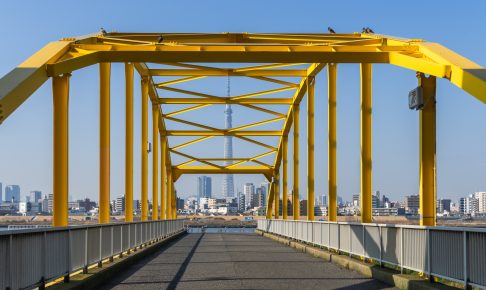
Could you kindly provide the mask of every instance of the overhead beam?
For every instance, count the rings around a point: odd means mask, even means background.
[[[257,105],[255,104],[278,105],[288,105],[292,104],[292,98],[260,98],[240,99],[236,99],[222,98],[218,99],[204,98],[159,98],[159,104],[174,104],[172,105],[181,104],[233,104],[237,105],[246,104],[250,104]]]
[[[281,136],[283,131],[273,130],[275,131],[255,130],[228,131],[224,130],[220,131],[198,130],[167,130],[165,133],[166,136]]]
[[[153,76],[183,76],[194,77],[198,76],[219,77],[235,76],[248,77],[300,77],[305,76],[305,70],[297,69],[280,69],[258,70],[252,70],[241,72],[234,72],[228,69],[224,70],[198,69],[150,69],[150,74]]]

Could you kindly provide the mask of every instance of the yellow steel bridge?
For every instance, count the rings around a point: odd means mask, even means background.
[[[406,39],[382,35],[356,33],[340,34],[167,33],[100,33],[52,42],[0,79],[0,122],[4,122],[23,102],[51,77],[54,108],[53,118],[54,154],[53,160],[54,226],[66,226],[68,222],[67,209],[68,183],[68,121],[69,81],[72,73],[87,66],[99,64],[100,98],[100,162],[99,223],[109,223],[110,129],[110,78],[111,62],[125,63],[126,89],[126,166],[125,175],[126,221],[133,221],[133,129],[134,71],[141,76],[142,121],[141,150],[141,190],[142,220],[149,220],[148,197],[148,110],[151,103],[153,130],[152,219],[171,219],[176,217],[174,183],[182,174],[262,174],[272,183],[267,204],[267,218],[278,217],[279,200],[288,193],[288,133],[293,129],[293,187],[292,191],[293,219],[299,219],[299,117],[301,100],[307,95],[307,185],[308,209],[314,209],[314,92],[315,76],[327,66],[328,82],[328,117],[329,221],[336,221],[336,110],[337,104],[336,85],[338,63],[355,63],[360,65],[361,77],[361,222],[371,222],[372,150],[372,64],[390,64],[408,69],[417,74],[418,82],[427,101],[420,112],[420,203],[421,225],[435,225],[436,203],[436,109],[435,100],[436,78],[444,78],[486,104],[486,69],[438,44],[418,39]],[[265,120],[229,129],[223,129],[187,120],[181,117],[184,113],[218,104],[231,104],[262,112],[270,117]],[[272,83],[278,88],[233,96],[219,96],[174,87],[173,85],[209,77],[246,77]],[[208,158],[185,154],[179,149],[218,136],[231,136],[266,149],[263,154],[226,160],[220,157]],[[170,141],[172,136],[192,136],[193,140],[174,146]],[[278,130],[258,130],[259,126],[280,121],[284,126]],[[166,120],[189,126],[191,130],[171,129],[166,126]],[[278,146],[273,146],[261,140],[275,136],[279,137]],[[170,160],[174,153],[188,160],[176,165]],[[272,105],[289,106],[286,114],[270,109]],[[183,109],[167,113],[166,107],[172,105],[186,105]],[[273,95],[285,91],[293,92],[292,98],[280,98]],[[231,65],[247,63],[246,67],[221,67],[210,63]],[[169,81],[157,82],[159,76],[177,77]],[[284,220],[288,218],[287,202],[282,210]],[[274,156],[272,164],[260,160],[269,156]],[[308,210],[308,219],[313,220],[313,210]],[[185,97],[165,97],[174,93]],[[224,160],[230,161],[230,165],[220,165]],[[299,77],[301,82],[288,81]],[[165,65],[162,69],[153,65]]]

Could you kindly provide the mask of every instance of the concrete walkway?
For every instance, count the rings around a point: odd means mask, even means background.
[[[383,283],[364,277],[358,273],[340,268],[336,265],[305,254],[261,236],[254,234],[207,234],[188,234],[160,251],[121,272],[115,280],[107,282],[101,289],[252,289],[396,289]]]

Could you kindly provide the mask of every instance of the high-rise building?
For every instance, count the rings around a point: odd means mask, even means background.
[[[321,195],[317,197],[317,200],[316,205],[319,206],[327,206],[327,195]]]
[[[7,185],[5,189],[5,201],[8,202],[20,202],[20,187],[17,185]]]
[[[124,213],[125,211],[125,198],[126,197],[122,196],[120,197],[119,197],[115,200],[114,211],[118,213]]]
[[[478,201],[478,212],[481,213],[486,213],[486,192],[477,192],[475,193],[474,194],[474,199],[475,197]]]
[[[224,198],[230,198],[234,197],[234,178],[232,174],[225,174],[223,177],[223,187],[222,194]],[[224,158],[233,158],[232,136],[224,136]],[[224,111],[225,115],[225,128],[228,129],[232,128],[232,112],[231,105],[227,104]],[[232,164],[232,161],[226,161],[223,163],[227,166]],[[228,89],[229,91],[229,86]]]
[[[185,200],[179,197],[177,197],[176,204],[176,209],[179,210],[183,210],[184,208],[184,206]]]
[[[464,198],[460,198],[460,212],[463,214],[469,214],[474,215],[479,212],[479,201],[476,197],[475,199],[475,194],[470,194],[469,196]]]
[[[444,211],[451,212],[451,200],[449,199],[441,199],[437,200],[437,213],[444,213]]]
[[[409,195],[411,196],[406,196],[405,201],[405,208],[407,212],[414,214],[418,214],[420,202],[420,198],[419,195]]]
[[[352,197],[352,202],[353,206],[358,207],[360,206],[360,195],[358,194],[354,194]]]
[[[210,198],[212,195],[212,182],[211,177],[205,176],[201,176],[199,177],[198,178],[198,192],[197,200],[199,201],[200,198]]]
[[[243,187],[243,193],[245,197],[246,208],[247,207],[252,207],[252,202],[254,198],[255,191],[255,187],[253,183],[245,183]]]
[[[3,186],[1,182],[0,183],[0,204],[3,200]]]
[[[42,199],[42,192],[40,191],[31,191],[29,195],[29,198],[30,202],[34,202],[35,203],[39,202],[40,199]]]
[[[256,188],[255,193],[254,202],[252,205],[252,207],[262,207],[266,206],[265,193],[265,188],[261,186],[262,187]]]
[[[242,192],[238,192],[238,197],[237,201],[238,205],[238,212],[244,212],[246,209],[245,196]]]

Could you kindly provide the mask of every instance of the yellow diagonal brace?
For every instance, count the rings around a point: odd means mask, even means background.
[[[159,104],[174,104],[172,105],[181,104],[233,104],[237,105],[246,104],[251,104],[255,105],[255,104],[278,105],[289,105],[293,103],[292,98],[253,98],[247,99],[231,100],[228,98],[211,99],[207,98],[178,98],[172,97],[170,98],[159,98]]]
[[[213,99],[223,99],[220,97],[216,96],[202,93],[198,92],[181,89],[169,87],[159,86],[155,86],[159,89],[170,91],[183,94],[192,95],[206,98]]]
[[[253,66],[245,67],[234,69],[232,70],[235,72],[242,72],[251,70],[255,70],[268,69],[282,67],[293,66],[302,65],[305,63],[275,63],[277,64],[272,64]]]
[[[199,79],[205,78],[207,76],[191,76],[191,77],[175,79],[175,80],[168,81],[161,83],[156,83],[155,86],[160,87],[177,84],[180,83],[186,82]]]
[[[163,118],[173,121],[189,125],[205,129],[213,131],[217,131],[220,132],[224,130],[200,124],[177,118],[172,117],[165,115],[163,115]]]
[[[276,150],[272,150],[267,152],[266,152],[252,157],[247,160],[243,160],[232,164],[230,165],[225,166],[225,168],[229,168],[245,163],[253,161],[262,157],[267,156],[274,153],[275,151]]]
[[[253,143],[260,146],[274,150],[278,149],[274,147],[269,145],[252,139],[242,136],[235,135],[235,137],[248,142]]]
[[[179,110],[169,113],[165,114],[165,116],[169,116],[168,117],[184,113],[195,110],[210,106],[212,104],[202,104],[200,105],[193,106],[183,109]]]
[[[203,136],[205,137],[197,138],[197,139],[186,142],[171,148],[169,149],[175,150],[191,145],[196,143],[215,137],[213,136]]]
[[[196,160],[188,160],[188,161],[181,163],[175,166],[183,166],[196,162]]]
[[[250,76],[250,78],[261,80],[263,81],[275,83],[283,85],[290,87],[297,87],[300,85],[295,83],[280,80],[271,78],[270,77],[258,76]]]
[[[181,152],[171,149],[169,151],[175,154],[188,158],[192,160],[206,164],[213,167],[220,168],[225,168],[222,166],[220,166],[211,162],[206,161],[198,158]]]
[[[267,109],[252,105],[248,104],[241,104],[241,106],[247,107],[252,109],[255,110],[261,111],[266,113],[274,115],[285,118],[286,116],[285,114],[279,113],[272,110]]]
[[[254,96],[258,96],[263,95],[276,93],[295,89],[295,87],[281,87],[283,88],[279,88],[270,90],[262,91],[246,94],[241,95],[232,97],[231,96],[230,100],[237,100],[254,97]]]
[[[285,117],[278,117],[276,118],[270,119],[258,122],[245,125],[233,128],[228,130],[228,132],[239,131],[240,131],[243,129],[254,127],[270,123],[278,121],[285,119]]]

